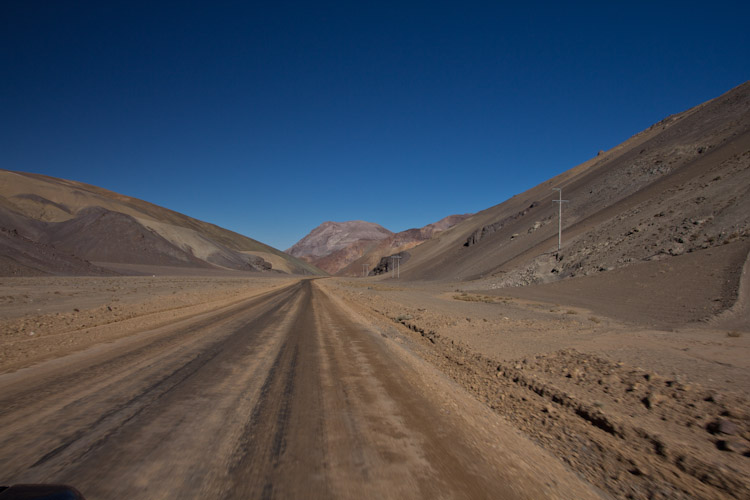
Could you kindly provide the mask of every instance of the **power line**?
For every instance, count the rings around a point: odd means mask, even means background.
[[[558,191],[559,195],[559,200],[553,200],[554,203],[558,203],[559,210],[558,211],[558,246],[556,258],[558,261],[560,257],[561,246],[562,218],[562,204],[570,201],[568,200],[562,200],[562,188],[552,188],[553,191]]]
[[[400,262],[401,256],[397,256],[393,255],[395,256],[391,256],[392,262],[392,277],[395,277],[400,278]]]

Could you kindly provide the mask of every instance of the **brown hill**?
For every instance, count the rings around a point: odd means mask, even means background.
[[[746,83],[721,96],[682,113],[667,118],[612,149],[519,195],[475,215],[412,250],[409,263],[401,267],[401,278],[415,280],[476,280],[472,287],[489,289],[552,282],[565,278],[593,276],[608,271],[672,259],[678,265],[683,254],[700,254],[700,258],[693,256],[689,267],[679,266],[681,272],[691,272],[696,287],[704,274],[725,282],[723,295],[714,298],[720,303],[736,291],[741,267],[750,244],[750,83]],[[562,252],[557,260],[558,209],[554,187],[562,187],[563,199],[571,200],[563,206]],[[722,271],[726,258],[733,262],[732,270]],[[737,252],[711,252],[716,248],[725,246]],[[620,284],[614,279],[607,282],[613,292]],[[655,281],[647,286],[655,291],[660,285]],[[598,294],[603,294],[601,282],[597,282]]]
[[[34,174],[0,170],[0,228],[4,229],[3,244],[0,248],[0,258],[4,264],[0,268],[2,274],[93,274],[107,272],[100,268],[120,268],[117,264],[130,264],[260,271],[274,269],[295,274],[323,274],[320,270],[269,246],[233,232],[150,203],[86,184]]]
[[[143,262],[154,265],[209,267],[208,263],[177,247],[155,232],[150,231],[132,216],[98,207],[88,207],[79,211],[76,217],[62,222],[51,224],[40,241],[90,261],[99,262],[136,264]]]
[[[289,254],[312,263],[330,273],[334,273],[338,270],[335,264],[338,260],[324,260],[333,254],[340,254],[340,260],[344,260],[377,242],[393,235],[390,231],[377,224],[363,221],[355,221],[337,222],[327,221],[315,228],[307,235],[286,251]]]
[[[406,251],[419,245],[471,216],[471,214],[450,215],[439,221],[420,228],[409,229],[395,234],[389,238],[381,240],[378,244],[367,252],[359,255],[361,256],[338,270],[337,275],[344,276],[361,276],[364,268],[371,275],[386,272],[390,269],[387,263],[392,261],[386,259],[386,265],[381,265],[385,257],[396,254],[402,254],[402,264],[408,256]]]
[[[299,257],[330,273],[345,276],[361,276],[363,272],[363,264],[368,271],[384,256],[409,249],[467,218],[470,214],[449,216],[435,223],[419,228],[409,229],[398,233],[394,233],[376,224],[362,221],[334,222],[326,222],[317,227],[287,251],[292,255]]]
[[[0,228],[0,276],[38,276],[50,274],[79,275],[104,275],[115,274],[51,246],[38,243],[23,236],[15,229]]]

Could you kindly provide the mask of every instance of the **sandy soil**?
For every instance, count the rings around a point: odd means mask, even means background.
[[[89,498],[343,498],[601,498],[600,492],[429,363],[412,351],[396,324],[372,321],[319,281],[190,277],[140,277],[108,279],[73,278],[2,281],[3,296],[24,298],[22,310],[6,304],[2,342],[4,359],[0,376],[0,483],[61,482],[73,484]],[[30,336],[27,326],[38,322],[39,333]],[[7,325],[24,327],[10,332]]]
[[[559,479],[579,489],[566,467],[587,480],[592,489],[617,498],[747,498],[750,492],[750,333],[746,319],[749,280],[743,279],[734,288],[743,299],[715,319],[696,313],[692,322],[680,323],[678,314],[628,316],[634,304],[599,300],[607,290],[575,280],[541,286],[497,290],[463,289],[467,284],[412,284],[356,279],[322,279],[302,294],[295,278],[267,275],[250,277],[194,275],[80,278],[3,278],[0,282],[0,393],[5,399],[0,413],[1,469],[15,471],[0,478],[0,482],[64,480],[86,488],[93,498],[118,498],[106,481],[133,481],[140,491],[154,493],[152,480],[187,496],[201,480],[223,491],[259,496],[269,484],[276,496],[299,496],[286,477],[326,477],[313,491],[319,496],[351,496],[355,492],[383,496],[554,497],[569,498]],[[96,460],[128,460],[128,467],[110,465],[103,476],[84,450],[104,439]],[[197,461],[213,445],[218,458],[192,480]],[[651,295],[653,310],[670,310],[668,296]],[[646,281],[672,261],[638,269]],[[223,440],[212,445],[197,437],[204,426]],[[315,434],[323,432],[331,449],[320,456],[308,453],[323,446]],[[153,454],[148,436],[176,451]],[[18,451],[28,449],[28,457],[8,469]],[[593,281],[615,276],[613,271],[584,279]],[[542,463],[555,474],[540,472],[534,463]],[[527,479],[538,474],[548,478],[542,483]],[[291,441],[309,444],[296,449]]]
[[[440,369],[484,403],[595,484],[617,498],[747,498],[750,493],[750,333],[746,322],[742,327],[720,328],[720,322],[677,322],[678,315],[667,315],[655,324],[653,315],[644,315],[641,321],[620,322],[632,305],[624,305],[609,316],[617,301],[601,301],[593,289],[589,300],[575,292],[576,280],[555,284],[555,289],[539,287],[463,291],[461,285],[413,284],[340,279],[323,283],[372,320],[397,325],[411,349]],[[658,296],[652,296],[654,310],[659,308]]]
[[[109,342],[149,328],[153,328],[248,298],[297,280],[280,275],[269,275],[248,277],[189,276],[87,277],[58,277],[0,278],[0,372],[11,371],[45,359],[50,359],[81,350],[101,342]]]

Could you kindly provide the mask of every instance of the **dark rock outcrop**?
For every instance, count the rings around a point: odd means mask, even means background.
[[[393,270],[394,266],[403,266],[408,261],[411,256],[409,252],[405,251],[381,258],[378,264],[368,275],[373,276],[384,274]],[[401,262],[395,262],[396,258]]]

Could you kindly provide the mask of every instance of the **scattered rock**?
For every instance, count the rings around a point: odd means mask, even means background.
[[[738,439],[730,438],[726,439],[716,440],[716,446],[719,450],[724,451],[745,454],[750,450],[750,448],[745,442]]]
[[[609,374],[604,376],[599,380],[599,384],[602,385],[614,385],[620,382],[620,379],[617,375],[613,374]]]
[[[656,392],[652,392],[642,399],[643,404],[649,409],[653,408],[658,405],[664,402],[668,398],[664,395]]]
[[[626,390],[628,392],[636,392],[640,390],[643,387],[641,383],[636,382],[634,383],[629,384]]]
[[[739,427],[733,422],[727,419],[720,418],[707,424],[706,429],[712,434],[739,435]]]
[[[718,395],[713,393],[708,393],[703,400],[707,402],[718,403]]]

